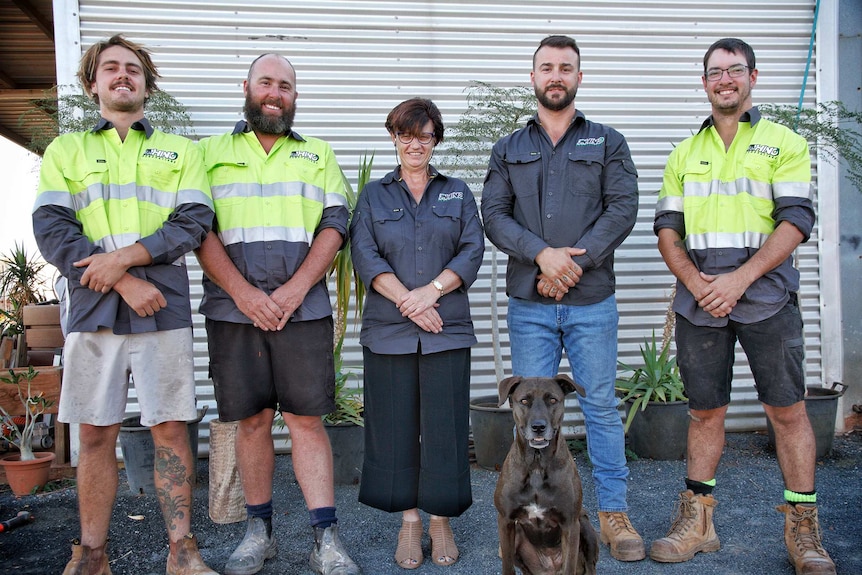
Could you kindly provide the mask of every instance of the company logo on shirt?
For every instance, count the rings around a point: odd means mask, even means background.
[[[316,163],[319,161],[319,155],[308,151],[302,150],[292,151],[290,155],[291,158],[298,158],[307,160]]]
[[[142,157],[147,158],[151,158],[160,159],[168,161],[172,163],[176,162],[178,158],[178,153],[176,152],[151,148],[144,150]]]
[[[581,138],[576,141],[576,146],[598,146],[602,145],[605,141],[605,137],[600,137],[596,138]]]
[[[453,200],[463,200],[463,192],[454,192],[450,193],[440,193],[438,196],[438,200],[443,202]]]
[[[774,157],[778,156],[780,152],[780,148],[776,147],[759,144],[752,144],[747,148],[747,153],[752,153]]]

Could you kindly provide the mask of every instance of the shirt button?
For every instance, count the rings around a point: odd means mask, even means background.
[[[547,215],[546,213],[546,218],[549,219],[551,219],[552,215],[553,214],[548,213]]]
[[[420,245],[417,249],[418,251],[422,251],[423,249]]]

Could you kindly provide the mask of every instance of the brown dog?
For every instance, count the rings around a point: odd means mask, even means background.
[[[599,549],[598,538],[582,506],[582,491],[580,477],[566,443],[560,432],[564,413],[564,395],[576,390],[585,397],[584,389],[567,376],[560,374],[553,378],[533,378],[511,377],[499,382],[499,405],[510,399],[516,428],[516,438],[504,462],[495,490],[494,501],[498,514],[498,526],[503,575],[514,575],[515,565],[526,575],[595,575]]]

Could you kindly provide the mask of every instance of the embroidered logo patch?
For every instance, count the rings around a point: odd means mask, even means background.
[[[600,137],[596,138],[581,138],[576,141],[576,146],[597,146],[602,145],[605,141],[605,137]]]
[[[160,159],[168,161],[172,163],[176,162],[178,158],[178,153],[171,151],[149,148],[144,151],[142,157],[147,158],[151,158]]]
[[[777,147],[758,144],[752,144],[747,148],[747,153],[752,153],[774,157],[778,157],[781,149]]]
[[[319,161],[319,155],[308,151],[301,150],[291,152],[290,157],[293,158],[299,158],[307,160],[316,163]]]
[[[438,195],[438,201],[443,202],[453,200],[463,200],[463,192],[454,192],[446,194],[442,193]]]

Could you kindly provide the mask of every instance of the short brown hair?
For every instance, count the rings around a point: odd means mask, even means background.
[[[94,44],[85,52],[80,61],[77,77],[87,95],[98,104],[98,96],[91,92],[91,86],[95,79],[100,55],[106,49],[113,46],[120,46],[133,52],[141,62],[144,74],[146,90],[151,93],[158,90],[156,79],[160,77],[157,69],[152,60],[150,52],[143,46],[127,39],[121,34],[117,34],[106,40],[103,40]]]
[[[432,121],[435,145],[443,142],[444,127],[441,114],[437,106],[429,99],[416,97],[404,101],[391,110],[387,117],[385,124],[386,129],[393,135],[400,131],[412,134],[418,134],[429,120]]]

